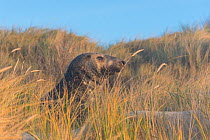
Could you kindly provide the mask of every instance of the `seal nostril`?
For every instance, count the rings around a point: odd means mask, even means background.
[[[121,61],[124,66],[126,63],[125,61]]]

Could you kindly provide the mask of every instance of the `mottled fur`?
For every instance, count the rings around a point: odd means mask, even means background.
[[[125,61],[122,60],[108,55],[97,53],[84,53],[79,55],[75,58],[73,60],[70,64],[64,76],[61,80],[56,86],[55,88],[45,95],[42,99],[42,101],[47,100],[56,100],[64,97],[64,93],[68,93],[68,99],[70,99],[73,95],[75,101],[83,101],[87,99],[88,95],[87,91],[91,91],[96,87],[94,86],[100,85],[103,81],[103,80],[108,78],[110,75],[114,75],[115,73],[120,71],[125,64]],[[67,88],[67,92],[63,91]]]

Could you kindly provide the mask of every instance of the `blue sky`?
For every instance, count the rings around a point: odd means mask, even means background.
[[[210,0],[137,0],[106,0],[102,1],[98,0],[0,0],[0,28],[10,28],[13,26],[22,28],[26,28],[34,26],[44,28],[60,28],[68,30],[80,35],[85,35],[98,42],[107,44],[114,43],[123,39],[128,40],[132,40],[136,38],[145,38],[162,35],[166,31],[170,32],[179,31],[181,25],[187,25],[200,24],[210,18]]]

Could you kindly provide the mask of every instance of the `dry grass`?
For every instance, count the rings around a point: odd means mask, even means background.
[[[120,42],[106,50],[99,48],[96,43],[90,41],[85,37],[80,37],[62,30],[56,30],[29,28],[25,31],[13,29],[14,30],[0,30],[0,37],[0,124],[0,138],[5,139],[19,139],[24,131],[41,140],[50,139],[54,140],[59,139],[67,140],[72,139],[162,139],[209,139],[209,129],[206,124],[202,124],[197,115],[194,116],[195,120],[191,122],[188,134],[185,134],[183,128],[183,122],[171,123],[166,128],[164,120],[156,120],[155,116],[144,118],[134,119],[127,114],[133,111],[184,111],[189,110],[202,111],[206,119],[210,120],[209,106],[210,88],[210,42],[209,38],[210,34],[208,29],[181,32],[169,35],[165,35],[161,38],[157,38],[146,40],[137,40],[127,43]],[[94,99],[88,110],[88,117],[84,123],[78,122],[74,114],[75,108],[67,100],[63,99],[60,102],[60,106],[55,106],[54,111],[50,110],[46,107],[40,109],[40,97],[51,89],[63,74],[70,61],[77,55],[84,52],[94,52],[96,51],[112,55],[128,61],[125,69],[118,75],[111,80],[113,86],[109,87],[106,83],[94,91]],[[199,125],[199,135],[194,135],[191,130]],[[140,53],[141,48],[145,50]]]

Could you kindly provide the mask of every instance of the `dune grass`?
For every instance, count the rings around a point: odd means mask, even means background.
[[[20,139],[23,132],[27,132],[41,140],[50,139],[54,140],[85,139],[161,139],[209,139],[209,128],[198,119],[192,123],[187,136],[183,131],[183,124],[181,121],[178,125],[170,124],[171,132],[166,128],[164,120],[155,121],[155,117],[135,119],[128,115],[130,112],[143,110],[150,111],[175,111],[198,110],[204,113],[206,119],[210,120],[209,106],[210,100],[210,29],[208,28],[193,30],[188,30],[172,34],[166,34],[160,38],[153,38],[146,40],[135,40],[127,43],[121,42],[111,46],[109,49],[104,50],[86,37],[77,36],[62,30],[57,30],[30,28],[24,31],[17,29],[6,30],[4,29],[0,30],[0,118],[0,139]],[[79,122],[76,118],[75,106],[71,105],[71,101],[61,100],[60,105],[51,110],[46,107],[40,108],[40,97],[49,91],[59,81],[66,69],[70,61],[79,54],[86,52],[100,52],[113,55],[122,59],[128,62],[124,70],[104,83],[104,85],[96,88],[94,92],[94,96],[93,100],[88,108],[88,116],[84,123]],[[192,129],[198,126],[200,130],[200,136],[191,133]],[[137,54],[137,50],[143,50]]]

